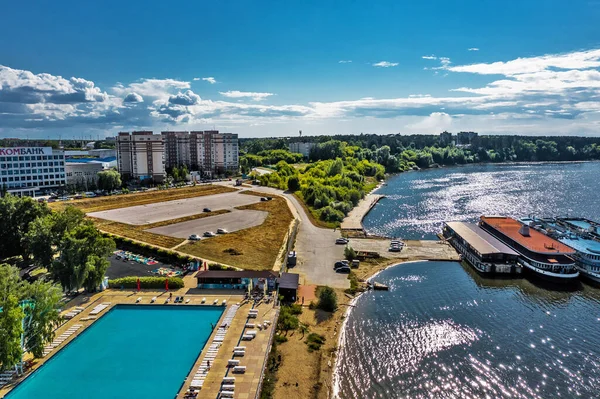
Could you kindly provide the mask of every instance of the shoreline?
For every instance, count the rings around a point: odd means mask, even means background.
[[[349,317],[355,306],[355,305],[359,298],[369,291],[363,291],[354,297],[350,302],[344,314],[343,322],[340,328],[340,333],[338,337],[337,347],[337,351],[334,364],[333,364],[331,380],[332,386],[331,391],[333,399],[339,399],[339,385],[340,381],[339,376],[339,361],[343,353],[345,347],[344,342],[345,344],[346,325]],[[365,281],[370,282],[382,272],[390,268],[406,264],[420,262],[428,262],[425,260],[413,260],[403,262],[393,263],[376,272],[372,275],[368,277]]]

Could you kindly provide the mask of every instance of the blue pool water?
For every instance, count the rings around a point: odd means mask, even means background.
[[[210,324],[216,325],[224,309],[214,307],[176,306],[137,306],[119,305],[95,323],[5,397],[9,399],[28,399],[38,397],[48,399],[76,399],[133,398],[156,399],[174,398],[210,335],[212,330]]]

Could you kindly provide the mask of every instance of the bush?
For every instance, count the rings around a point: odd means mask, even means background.
[[[278,344],[287,342],[288,340],[289,339],[285,336],[279,334],[275,334],[274,338],[275,340]]]
[[[337,307],[337,295],[335,291],[330,287],[326,286],[319,289],[319,301],[317,307],[322,310],[330,312],[336,311]]]
[[[345,248],[344,252],[344,256],[345,256],[347,260],[351,261],[356,258],[356,253],[351,246],[347,245]]]
[[[140,288],[161,288],[165,287],[165,279],[167,278],[161,277],[125,277],[121,278],[110,280],[108,282],[110,288],[137,288],[137,282],[138,278],[140,279]],[[176,277],[168,277],[169,285],[169,289],[178,289],[184,287],[184,283],[182,278]]]
[[[282,306],[277,323],[277,328],[281,331],[285,331],[294,330],[298,328],[299,324],[299,320],[295,315],[291,313],[289,306]]]
[[[290,314],[297,315],[302,314],[302,306],[298,304],[290,304],[292,305],[288,306]]]
[[[354,272],[350,272],[352,273],[349,273],[348,278],[350,281],[350,288],[345,290],[346,293],[354,295],[358,290],[359,292],[359,283],[358,278]]]
[[[310,333],[307,338],[308,339],[304,342],[308,345],[309,352],[310,351],[320,350],[321,346],[325,343],[326,338],[324,336],[314,333]]]

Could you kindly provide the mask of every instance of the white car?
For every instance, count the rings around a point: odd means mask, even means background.
[[[188,239],[194,241],[200,240],[201,238],[200,236],[196,234],[191,234],[193,235],[190,235]]]
[[[216,233],[219,234],[227,234],[229,233],[228,230],[224,229],[225,228],[220,228],[218,229],[217,229]]]
[[[215,237],[216,235],[215,233],[211,231],[204,232],[204,237]]]

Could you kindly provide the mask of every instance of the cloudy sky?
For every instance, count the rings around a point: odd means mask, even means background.
[[[241,0],[169,2],[161,1],[48,2],[39,0],[3,4],[0,21],[0,137],[104,137],[120,131],[216,129],[239,133],[241,137],[297,135],[369,133],[437,133],[444,131],[474,130],[483,134],[572,135],[600,135],[600,0],[511,0],[501,3],[492,0],[354,1],[255,1]]]

